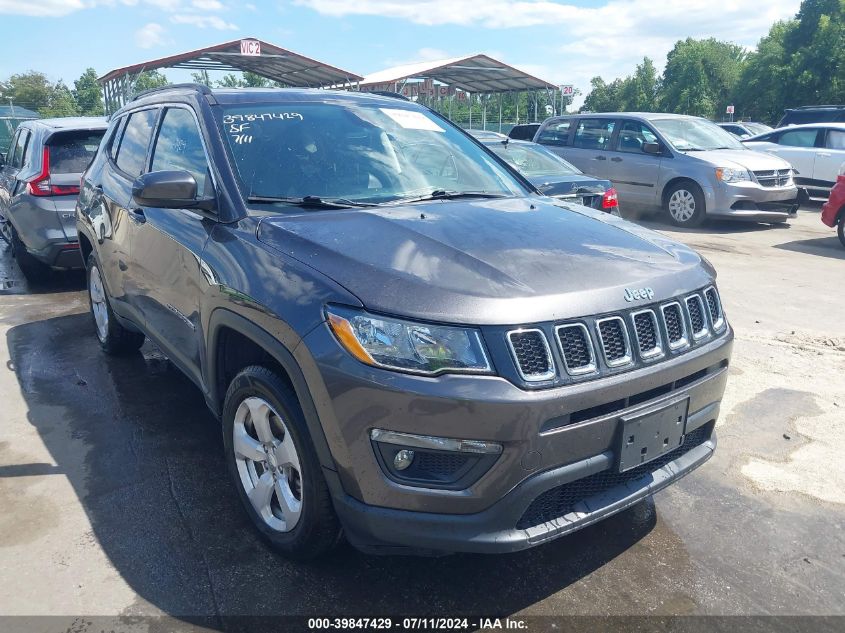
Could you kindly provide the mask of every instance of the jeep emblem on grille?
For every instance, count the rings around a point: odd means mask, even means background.
[[[631,302],[639,300],[649,299],[653,299],[654,293],[651,287],[642,287],[644,288],[635,289],[625,288],[624,293],[624,297],[627,302]]]

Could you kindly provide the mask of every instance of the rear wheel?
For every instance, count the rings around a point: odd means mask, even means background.
[[[126,329],[117,320],[110,305],[108,296],[102,278],[99,264],[92,252],[87,259],[87,271],[90,309],[100,347],[108,354],[116,355],[136,351],[143,345],[145,338],[144,334]]]
[[[226,394],[223,413],[224,444],[228,466],[240,498],[253,524],[274,549],[289,558],[302,560],[314,558],[330,550],[340,539],[340,527],[326,482],[295,393],[276,373],[262,366],[248,366],[234,378]]]
[[[670,221],[677,226],[694,227],[701,225],[705,218],[706,207],[703,192],[697,184],[691,181],[682,181],[672,186],[665,194],[664,207]]]
[[[9,233],[14,256],[23,274],[29,281],[36,282],[42,281],[47,278],[50,272],[50,267],[38,260],[29,253],[14,228],[9,223],[7,230]]]

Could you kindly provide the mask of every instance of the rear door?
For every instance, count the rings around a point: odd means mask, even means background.
[[[578,168],[588,175],[601,179],[608,179],[608,166],[609,152],[616,122],[615,118],[590,118],[584,117],[577,120],[572,138],[572,144],[565,157]]]
[[[620,202],[628,202],[640,204],[652,204],[656,202],[660,171],[663,158],[659,155],[647,154],[642,149],[645,143],[658,143],[659,139],[652,129],[645,123],[637,120],[623,120],[619,122],[619,128],[613,143],[612,150],[607,152],[607,178],[611,181],[619,196]]]
[[[131,235],[138,225],[143,222],[143,216],[135,212],[132,202],[132,185],[135,179],[144,172],[147,164],[149,148],[160,108],[150,108],[133,112],[125,116],[115,137],[111,142],[107,167],[103,169],[99,193],[101,204],[95,206],[91,219],[99,244],[101,270],[115,310],[139,324],[143,324],[143,318],[138,310],[136,296],[143,290],[131,282],[130,269],[131,261]]]
[[[0,214],[4,218],[8,216],[8,212],[12,197],[18,193],[17,176],[23,164],[26,151],[31,135],[29,129],[19,127],[14,136],[7,155],[7,160],[0,170]]]
[[[132,263],[128,273],[132,286],[140,289],[135,300],[145,319],[147,330],[171,358],[201,385],[199,300],[200,296],[200,264],[202,252],[214,223],[192,210],[142,207],[143,218],[132,235]],[[174,106],[165,108],[153,146],[150,171],[184,170],[192,174],[197,183],[197,197],[213,196],[215,190],[201,133],[194,112],[186,106]]]
[[[824,144],[817,154],[814,166],[813,178],[827,187],[832,187],[836,181],[841,167],[845,161],[845,129],[827,129],[824,133]]]

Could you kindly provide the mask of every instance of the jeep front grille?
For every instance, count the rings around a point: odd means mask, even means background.
[[[523,379],[529,382],[536,382],[550,379],[555,376],[554,362],[544,333],[538,329],[525,329],[508,332],[508,341],[519,371]]]
[[[591,341],[587,328],[582,323],[560,326],[555,329],[567,372],[572,375],[578,375],[595,371],[596,365]]]
[[[724,319],[720,300],[717,292],[714,287],[710,287],[705,291],[705,295],[707,302],[712,325],[715,331],[719,331],[724,325]]]
[[[621,317],[615,316],[597,320],[597,326],[601,345],[607,365],[611,367],[615,367],[629,363],[631,360],[631,354],[629,342],[625,324]]]
[[[707,324],[705,318],[703,305],[701,297],[696,294],[686,298],[686,303],[690,318],[693,338],[698,339],[704,337],[708,333]]]
[[[648,359],[656,357],[662,354],[656,316],[651,309],[633,313],[634,329],[638,347],[641,357]]]
[[[684,347],[687,343],[686,333],[686,329],[680,305],[676,301],[662,306],[661,308],[668,338],[669,347],[674,350]]]

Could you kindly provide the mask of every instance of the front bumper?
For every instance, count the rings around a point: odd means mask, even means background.
[[[446,375],[433,379],[365,367],[343,352],[326,327],[319,327],[306,336],[297,356],[307,349],[312,370],[305,373],[336,469],[327,471],[337,510],[353,543],[368,549],[397,546],[454,551],[511,551],[526,548],[572,531],[627,507],[694,469],[709,457],[715,446],[711,435],[726,382],[733,335],[731,330],[677,357],[624,373],[557,388],[527,391],[500,377]],[[548,490],[615,467],[623,416],[681,396],[689,396],[687,433],[704,428],[704,441],[635,480],[602,491],[600,499],[583,499],[584,507],[563,514],[550,524],[516,527],[535,497]],[[482,476],[462,487],[433,488],[404,484],[388,476],[369,436],[372,429],[501,443],[502,453]],[[596,412],[575,422],[556,424],[579,411]],[[623,401],[623,408],[604,410],[603,406]]]
[[[799,207],[798,188],[794,185],[779,187],[762,187],[755,182],[746,181],[738,183],[718,183],[712,188],[705,190],[707,215],[724,219],[733,219],[764,222],[769,221],[781,221],[795,214]]]

